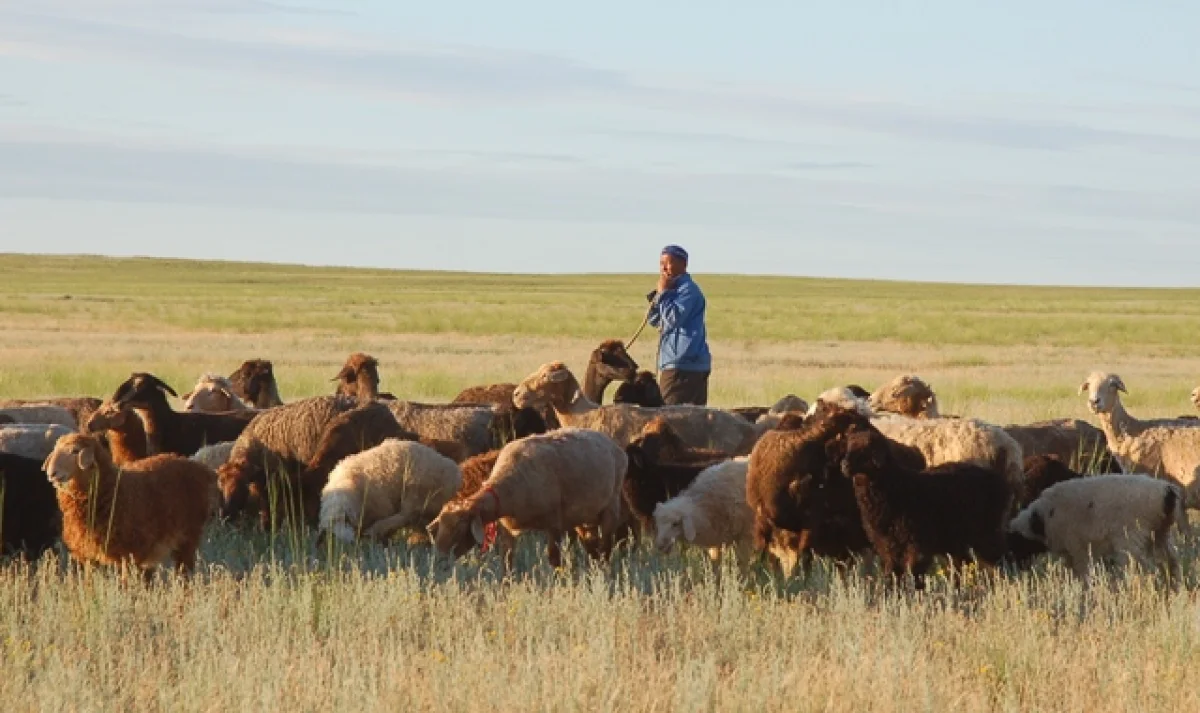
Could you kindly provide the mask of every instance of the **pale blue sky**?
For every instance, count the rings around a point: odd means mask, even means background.
[[[1200,3],[1170,2],[763,2],[413,2],[390,0],[0,0],[0,251],[137,254],[396,267],[533,272],[654,271],[660,246],[677,241],[693,252],[693,271],[1056,284],[1200,285]]]

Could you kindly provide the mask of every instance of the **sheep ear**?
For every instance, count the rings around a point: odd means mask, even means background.
[[[684,512],[681,519],[681,524],[684,538],[689,543],[694,542],[696,535],[695,526],[691,514],[692,513]]]
[[[86,447],[80,451],[77,457],[78,464],[81,470],[89,470],[95,465],[95,458],[94,453],[91,447]]]
[[[1087,382],[1083,382],[1080,387],[1079,389],[1079,393],[1087,393],[1089,389],[1089,385]]]
[[[1126,388],[1122,380],[1118,377],[1114,377],[1114,384],[1117,390],[1123,393],[1128,393]]]
[[[471,533],[477,544],[482,544],[485,540],[485,532],[481,517],[477,515],[472,518],[470,527]]]
[[[54,456],[54,452],[51,452],[46,458],[42,464],[41,469],[43,473],[49,474],[51,469],[51,464]]]

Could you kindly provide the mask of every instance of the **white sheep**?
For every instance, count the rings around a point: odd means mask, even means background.
[[[231,411],[245,411],[254,409],[238,397],[232,380],[227,377],[210,372],[201,376],[192,391],[183,395],[184,411],[216,413]]]
[[[662,552],[669,552],[674,543],[681,539],[693,545],[708,548],[708,554],[715,568],[718,564],[722,546],[734,545],[739,564],[747,563],[753,548],[754,513],[746,502],[746,478],[749,459],[744,456],[709,467],[702,471],[690,485],[675,497],[657,505],[653,513],[655,528],[655,545]]]
[[[1189,527],[1182,494],[1178,485],[1139,474],[1106,474],[1070,480],[1051,486],[1011,521],[1009,530],[1026,539],[1041,543],[1051,552],[1062,556],[1075,574],[1086,582],[1091,559],[1128,557],[1147,570],[1155,560],[1165,560],[1173,575],[1178,572],[1178,563],[1170,537],[1173,524],[1188,533]]]
[[[600,406],[584,395],[575,377],[562,362],[552,362],[544,365],[518,385],[513,397],[514,404],[519,408],[550,405],[563,426],[589,429],[605,433],[623,447],[639,435],[650,421],[661,416],[689,447],[719,450],[733,455],[748,454],[758,436],[754,424],[733,413],[719,409],[697,406],[671,406],[652,408],[623,404]]]
[[[596,543],[589,551],[594,556],[606,555],[611,549],[613,539],[622,516],[621,488],[628,466],[627,453],[609,437],[597,431],[568,427],[511,442],[502,448],[490,475],[478,492],[463,500],[449,502],[427,529],[440,553],[461,556],[485,539],[485,525],[496,522],[508,536],[497,540],[505,546],[505,564],[511,564],[511,539],[526,531],[542,531],[548,536],[548,561],[556,567],[561,565],[560,539],[572,529],[586,542]]]
[[[215,471],[223,465],[228,462],[236,441],[226,441],[218,443],[204,446],[189,458],[194,461],[201,463],[207,466]]]
[[[0,416],[8,416],[15,424],[53,424],[63,426],[75,431],[78,426],[75,416],[70,410],[61,405],[48,404],[30,404],[0,408]]]
[[[833,406],[856,411],[868,417],[876,416],[875,412],[866,399],[860,398],[847,386],[831,388],[821,393],[812,403],[808,409],[806,416],[813,416],[821,403]]]
[[[1146,473],[1159,477],[1168,477],[1183,486],[1186,507],[1200,509],[1200,485],[1197,485],[1200,472],[1200,421],[1185,419],[1139,420],[1128,413],[1121,403],[1119,393],[1128,391],[1118,375],[1098,371],[1090,374],[1080,388],[1081,393],[1087,393],[1089,408],[1097,417],[1107,440],[1109,449],[1127,473]]]
[[[13,423],[0,426],[0,452],[7,453],[41,461],[50,454],[59,438],[74,432],[74,429],[58,424]]]
[[[884,435],[893,441],[916,448],[923,455],[929,468],[948,463],[965,462],[993,469],[1004,474],[1014,493],[1018,495],[1024,491],[1024,476],[1023,471],[1024,455],[1020,444],[999,426],[976,419],[964,418],[914,418],[886,413],[871,419],[871,423]]]
[[[938,418],[939,413],[936,395],[930,386],[922,379],[913,375],[900,375],[883,385],[869,396],[868,404],[877,412],[891,412],[915,418]]]
[[[379,445],[341,460],[331,473],[321,495],[319,528],[345,542],[354,542],[358,532],[371,539],[384,540],[403,527],[426,527],[461,486],[462,476],[457,464],[431,448],[416,442],[391,438],[385,440]]]

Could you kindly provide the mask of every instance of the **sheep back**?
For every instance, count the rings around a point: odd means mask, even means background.
[[[466,445],[471,455],[487,452],[493,447],[496,429],[494,424],[498,411],[494,406],[471,404],[426,404],[404,401],[389,401],[387,406],[401,427],[422,437],[437,440],[458,441]]]

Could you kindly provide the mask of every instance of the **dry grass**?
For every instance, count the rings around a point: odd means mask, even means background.
[[[190,584],[169,578],[150,588],[122,585],[111,572],[82,573],[53,556],[34,568],[0,564],[0,707],[4,710],[461,710],[1200,711],[1200,697],[1188,672],[1200,647],[1197,552],[1188,542],[1183,591],[1167,592],[1151,576],[1134,574],[1085,592],[1056,564],[951,591],[940,581],[919,598],[882,591],[864,566],[841,578],[822,568],[804,580],[774,581],[760,568],[744,579],[729,570],[718,584],[697,552],[661,556],[643,547],[599,568],[577,558],[557,573],[547,568],[536,541],[521,545],[514,578],[502,580],[493,557],[469,557],[450,570],[435,567],[423,548],[319,549],[309,534],[247,533],[215,525],[203,544],[199,574]],[[108,393],[134,369],[153,371],[184,391],[203,370],[230,371],[246,357],[272,358],[286,399],[324,392],[346,353],[363,349],[381,358],[384,388],[409,399],[446,399],[468,384],[517,380],[552,358],[581,369],[591,348],[603,337],[626,336],[639,320],[637,278],[467,278],[238,266],[236,278],[220,277],[217,266],[170,266],[170,278],[155,278],[157,264],[0,257],[0,269],[20,277],[1,286],[0,397]],[[1192,357],[1200,300],[1182,292],[1037,290],[861,284],[862,304],[836,282],[711,279],[710,301],[723,308],[713,327],[715,402],[764,405],[791,391],[809,398],[835,383],[874,386],[902,371],[920,374],[936,386],[943,410],[1003,422],[1088,415],[1077,385],[1093,367],[1120,371],[1132,391],[1126,401],[1136,415],[1191,413],[1188,394],[1200,377],[1200,358]],[[981,319],[962,339],[944,321],[946,312]],[[614,318],[605,305],[629,291],[633,305]],[[1117,324],[1112,335],[1075,328],[1086,313],[1085,325]],[[1065,335],[1027,336],[1049,325],[1069,323]],[[649,367],[653,344],[637,346],[634,357]],[[374,310],[390,315],[379,328],[364,328]],[[921,312],[941,294],[943,309]],[[339,308],[357,316],[337,322]]]

